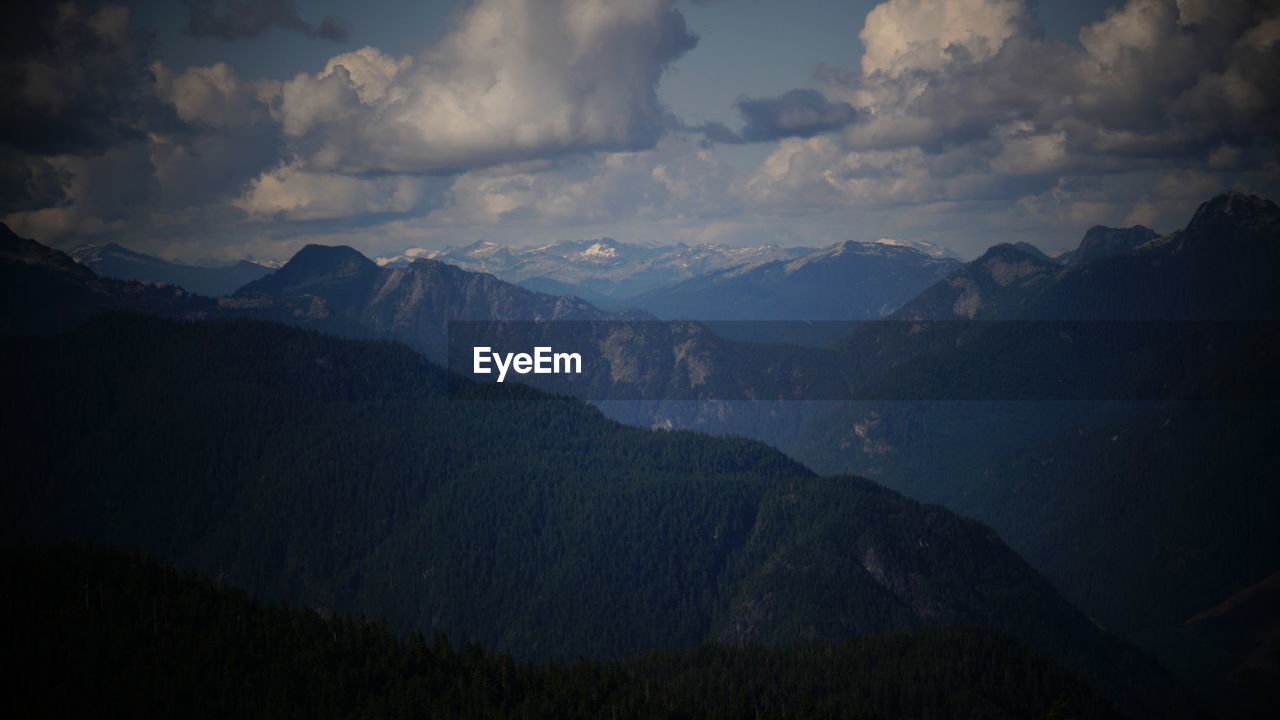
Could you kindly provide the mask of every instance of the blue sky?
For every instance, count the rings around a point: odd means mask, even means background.
[[[1028,240],[1051,252],[1073,246],[1090,224],[1146,224],[1164,232],[1182,226],[1200,201],[1227,189],[1276,194],[1280,3],[1255,1],[1149,0],[1033,3],[1022,0],[890,0],[886,2],[725,0],[499,0],[347,3],[268,0],[148,2],[25,4],[3,62],[20,83],[0,118],[6,133],[0,149],[0,216],[18,232],[61,247],[112,241],[175,259],[288,256],[307,242],[350,244],[373,256],[488,239],[515,244],[606,235],[629,241],[806,244],[891,237],[933,241],[972,257],[994,242]]]

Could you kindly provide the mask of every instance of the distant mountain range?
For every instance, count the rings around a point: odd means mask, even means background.
[[[568,289],[583,297],[619,302],[643,292],[709,272],[739,265],[777,259],[792,259],[813,252],[811,248],[775,246],[737,247],[712,244],[659,246],[624,243],[606,237],[597,239],[561,242],[532,248],[518,248],[482,241],[465,246],[382,259],[385,265],[403,264],[423,255],[470,271],[489,273],[507,281],[540,290],[549,288]]]
[[[623,243],[607,237],[591,240],[569,241],[531,248],[512,247],[485,241],[433,251],[413,249],[402,255],[380,258],[378,264],[390,267],[406,265],[418,258],[432,258],[474,272],[483,272],[536,291],[559,295],[575,294],[604,309],[639,308],[663,317],[679,317],[703,320],[858,319],[882,316],[922,288],[907,265],[936,261],[935,267],[950,269],[960,258],[944,248],[922,241],[885,239],[872,243],[839,243],[822,250],[807,247],[696,245],[679,244],[668,246]],[[796,261],[819,264],[837,253],[846,253],[848,267],[833,268],[831,274],[843,270],[850,274],[825,287],[838,293],[829,303],[816,303],[799,284],[813,281],[816,266],[789,281],[758,271],[761,266]],[[732,286],[720,287],[727,273],[741,272]],[[902,259],[904,267],[892,267],[887,257]],[[855,254],[864,258],[866,267],[856,267]],[[879,266],[869,258],[881,249]]]
[[[761,261],[712,272],[633,297],[631,303],[662,318],[675,319],[757,321],[856,321],[882,318],[959,266],[960,261],[947,257],[937,257],[903,245],[847,241],[794,259]]]
[[[100,277],[171,284],[178,286],[192,293],[214,297],[231,294],[242,286],[271,272],[273,267],[242,259],[230,265],[206,267],[174,263],[133,251],[113,243],[102,245],[86,245],[75,248],[69,254],[76,261],[92,270]]]

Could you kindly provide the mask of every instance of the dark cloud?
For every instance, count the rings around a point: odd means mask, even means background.
[[[858,119],[858,111],[848,103],[831,101],[820,91],[809,89],[794,89],[778,97],[740,100],[734,106],[745,121],[742,130],[738,133],[719,122],[709,122],[695,129],[711,142],[731,144],[773,141],[789,137],[808,137],[847,126]]]
[[[857,111],[849,104],[842,102],[830,102],[820,91],[809,89],[794,89],[777,98],[742,100],[735,105],[746,121],[742,133],[743,138],[750,142],[768,141],[788,137],[810,137],[819,133],[843,127],[857,120]]]
[[[318,25],[313,25],[301,18],[292,0],[230,0],[224,3],[217,0],[184,0],[189,12],[189,19],[186,32],[194,37],[211,37],[229,41],[254,37],[272,28],[301,33],[309,37],[334,41],[343,41],[350,35],[347,27],[338,19],[326,15]]]
[[[174,122],[173,115],[150,93],[151,77],[148,66],[147,37],[128,30],[128,8],[106,4],[93,9],[74,3],[59,4],[23,1],[6,9],[13,15],[0,25],[0,76],[7,91],[0,107],[0,148],[43,155],[96,153],[125,141],[145,137],[148,129]]]
[[[12,151],[0,151],[0,214],[38,209],[58,205],[66,200],[65,187],[68,180],[67,174],[40,157],[28,157]]]

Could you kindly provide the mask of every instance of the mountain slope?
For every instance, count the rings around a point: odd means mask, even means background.
[[[100,278],[64,253],[32,240],[18,237],[6,226],[0,223],[0,334],[57,332],[98,313],[114,310],[141,311],[173,316],[200,317],[216,311],[215,301],[190,294],[178,287]]]
[[[231,294],[240,287],[271,272],[271,268],[244,260],[222,267],[203,267],[174,263],[133,251],[113,243],[99,246],[80,246],[69,253],[73,259],[94,271],[98,276],[126,280],[165,283],[179,286],[191,293],[213,297]]]
[[[1186,228],[1127,252],[1067,268],[983,309],[1005,323],[903,323],[869,330],[849,343],[886,351],[892,366],[880,380],[886,387],[929,388],[932,396],[969,402],[866,403],[841,407],[811,422],[794,455],[822,471],[863,472],[916,498],[937,502],[987,522],[1070,598],[1111,629],[1138,639],[1211,695],[1227,717],[1243,712],[1231,697],[1266,697],[1258,717],[1280,700],[1264,691],[1274,674],[1226,680],[1229,653],[1185,640],[1184,620],[1280,569],[1280,551],[1269,510],[1280,502],[1275,479],[1280,459],[1274,449],[1280,334],[1274,332],[1280,297],[1273,279],[1280,264],[1280,207],[1262,198],[1227,193],[1202,204]],[[1063,365],[1079,376],[1105,378],[1113,368],[1132,367],[1136,382],[1125,387],[1099,383],[1075,402],[1008,402],[1022,388],[1050,388]],[[1161,388],[1160,403],[1124,403],[1127,389]],[[946,318],[948,294],[930,292],[942,302],[908,304]],[[1088,333],[1110,332],[1114,344],[1084,342]]]
[[[470,272],[436,260],[419,258],[404,266],[380,267],[350,247],[308,245],[280,269],[240,289],[234,297],[243,301],[288,302],[310,304],[310,312],[296,320],[305,325],[311,318],[324,319],[339,318],[373,335],[400,340],[438,360],[445,357],[449,321],[509,320],[514,321],[571,321],[639,318],[643,316],[608,314],[573,296],[555,296],[532,292],[487,274]]]
[[[1124,717],[1077,678],[1004,637],[979,629],[894,635],[832,643],[797,643],[781,648],[739,648],[716,645],[647,654],[616,661],[532,666],[470,647],[460,654],[439,634],[429,646],[420,634],[403,641],[381,625],[322,617],[308,610],[262,607],[239,591],[175,572],[129,556],[88,547],[0,549],[0,569],[7,581],[0,608],[11,687],[0,699],[0,709],[9,717],[132,717],[158,715],[189,717],[488,717],[669,717],[916,718],[945,707],[947,718],[1036,718],[1049,711],[1099,718]]]
[[[889,316],[889,320],[1004,320],[1020,317],[1026,304],[1049,284],[1060,270],[1060,266],[1046,257],[1011,244],[999,244],[989,249],[980,257],[955,269],[944,278],[916,295]]]
[[[739,641],[834,637],[907,628],[981,624],[1012,634],[1150,714],[1176,691],[1141,659],[1092,626],[984,527],[853,478],[819,478],[764,445],[742,440],[640,430],[611,423],[584,404],[516,386],[458,386],[448,395],[442,371],[400,345],[339,340],[277,325],[244,322],[179,324],[143,318],[109,317],[64,338],[4,341],[7,370],[27,379],[6,404],[0,425],[15,449],[2,505],[5,538],[85,538],[144,551],[291,603],[387,618],[397,629],[437,630],[526,657],[614,655],[717,638]]]

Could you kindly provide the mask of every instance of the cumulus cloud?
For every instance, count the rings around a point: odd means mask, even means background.
[[[405,212],[416,207],[423,198],[425,182],[422,178],[401,176],[362,178],[330,173],[309,171],[293,164],[269,171],[255,179],[247,192],[233,203],[255,219],[324,220],[374,213]]]
[[[183,0],[188,10],[188,20],[186,32],[193,37],[211,37],[229,41],[254,37],[272,28],[301,33],[309,37],[334,41],[344,41],[349,34],[346,26],[342,21],[330,16],[324,17],[318,25],[313,25],[301,18],[292,0],[229,0],[223,3],[216,0]]]
[[[462,15],[456,28],[437,45],[412,60],[394,59],[370,48],[334,61],[323,73],[301,74],[284,84],[278,117],[303,162],[319,171],[348,173],[424,173],[461,170],[586,150],[631,150],[652,146],[671,122],[655,91],[665,67],[696,44],[673,0],[479,0]]]
[[[335,56],[318,71],[283,81],[243,79],[227,64],[173,69],[148,57],[149,36],[129,30],[129,9],[107,3],[19,4],[17,22],[0,27],[0,69],[18,91],[0,108],[0,211],[12,226],[51,242],[82,242],[102,232],[145,249],[175,234],[193,237],[237,232],[237,225],[281,233],[281,223],[377,222],[378,216],[426,212],[446,203],[455,218],[514,217],[521,211],[542,219],[608,217],[635,197],[652,209],[681,194],[697,198],[682,159],[666,158],[646,165],[645,155],[675,122],[657,97],[657,84],[667,65],[697,44],[672,0],[477,0],[455,18],[455,27],[437,44],[418,54],[394,57],[372,46]],[[292,2],[192,2],[190,32],[235,40],[273,28],[325,34],[300,19]],[[611,179],[596,187],[588,174],[601,171]],[[519,208],[512,216],[493,209],[506,203]],[[541,162],[548,172],[529,172]]]
[[[0,116],[0,213],[30,235],[71,244],[99,232],[140,247],[217,232],[283,247],[298,233],[368,232],[401,223],[416,233],[571,228],[649,227],[684,238],[789,232],[788,227],[822,228],[813,238],[842,239],[854,214],[860,228],[927,238],[928,224],[1013,230],[1063,225],[1074,236],[1080,227],[1137,218],[1163,228],[1192,199],[1231,186],[1265,192],[1280,190],[1280,5],[1272,0],[1126,0],[1067,44],[1044,36],[1028,0],[888,0],[871,10],[860,33],[864,55],[848,67],[818,69],[815,88],[737,102],[738,125],[683,126],[660,102],[656,90],[666,68],[696,44],[673,0],[476,0],[466,6],[442,41],[415,54],[393,55],[372,46],[336,55],[322,66],[283,81],[242,78],[227,63],[176,69],[149,60],[146,37],[129,29],[127,9],[114,5],[22,3],[18,21],[0,28],[0,71],[14,89]],[[272,28],[306,32],[292,2],[192,3],[192,13],[222,23],[210,36],[240,38]],[[693,129],[712,141],[772,143],[756,168],[736,169],[717,160],[716,149],[684,138]]]
[[[754,201],[788,209],[819,204],[863,207],[899,203],[1011,201],[1056,192],[1056,197],[1037,206],[1064,207],[1061,198],[1075,186],[1063,179],[1130,175],[1138,183],[1161,177],[1194,178],[1198,191],[1230,180],[1211,171],[1243,173],[1274,184],[1280,126],[1280,3],[1243,0],[1208,3],[1198,0],[1128,0],[1079,32],[1079,47],[1047,39],[1025,0],[889,0],[870,11],[860,36],[865,50],[857,69],[821,68],[826,98],[847,102],[858,116],[836,136],[784,141],[744,184]],[[1170,182],[1153,181],[1143,192],[1156,198],[1172,193]]]
[[[899,78],[925,71],[941,70],[958,61],[981,62],[992,58],[1011,37],[1036,27],[1021,0],[949,0],[942,2],[927,0],[890,0],[875,7],[868,15],[859,37],[864,47],[861,68],[863,76],[881,75],[890,78]]]

